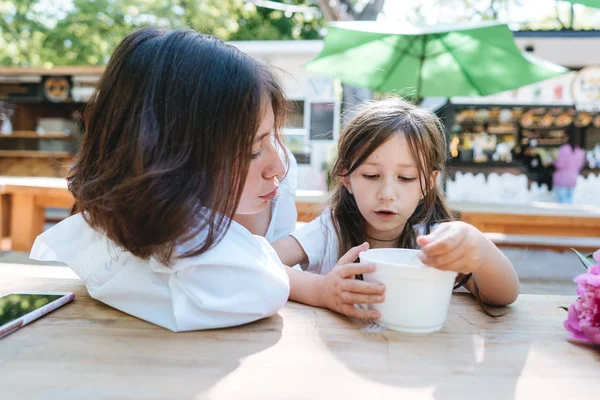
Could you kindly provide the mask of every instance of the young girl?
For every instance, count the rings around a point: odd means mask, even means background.
[[[476,228],[463,222],[453,221],[436,184],[438,176],[444,169],[446,158],[446,142],[441,124],[435,115],[399,99],[389,99],[364,105],[340,135],[337,160],[331,173],[339,180],[330,202],[330,207],[318,218],[274,245],[283,262],[288,265],[299,263],[308,271],[320,274],[336,274],[343,264],[354,261],[346,255],[342,263],[338,261],[339,256],[351,250],[353,256],[368,248],[419,248],[422,262],[432,267],[460,272],[458,280],[487,304],[505,305],[515,301],[519,288],[518,278],[510,261]],[[373,302],[378,301],[365,295],[374,293],[374,287],[364,287],[339,292],[339,302],[345,303],[344,309],[350,311],[357,299],[365,298]]]
[[[290,285],[286,270],[269,244],[232,220],[233,215],[253,215],[263,213],[277,193],[279,179],[287,173],[282,160],[280,133],[286,105],[281,88],[272,74],[263,65],[216,38],[188,30],[167,31],[154,28],[145,28],[130,34],[119,45],[106,68],[97,91],[87,107],[85,115],[85,133],[75,162],[68,174],[69,188],[76,200],[76,213],[38,237],[30,255],[37,260],[65,262],[83,279],[92,297],[125,312],[174,331],[215,328],[244,324],[276,313],[288,299]]]

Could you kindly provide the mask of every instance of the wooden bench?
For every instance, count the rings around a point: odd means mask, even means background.
[[[0,193],[1,197],[0,204],[1,234],[2,238],[10,238],[10,247],[15,251],[29,251],[36,237],[43,232],[45,220],[45,208],[72,208],[74,200],[67,188],[66,180],[59,178],[7,177],[0,177]]]
[[[490,204],[462,204],[449,204],[458,214],[461,219],[477,227],[500,247],[522,247],[566,250],[572,247],[586,251],[592,251],[600,248],[600,207],[584,206],[565,206],[553,204],[507,206]],[[36,237],[43,231],[45,219],[44,210],[49,207],[70,209],[75,201],[67,189],[66,179],[56,178],[0,177],[0,235],[4,238],[9,237],[14,251],[29,251]],[[320,214],[327,198],[326,194],[318,191],[299,191],[296,201],[298,212],[298,221],[309,222]]]
[[[564,251],[572,247],[584,251],[594,251],[600,248],[600,207],[580,205],[564,205],[553,203],[536,203],[524,205],[467,203],[454,203],[450,202],[449,207],[456,212],[458,218],[473,225],[486,234],[498,247],[515,247],[545,249]],[[302,222],[308,222],[319,216],[325,204],[326,197],[323,193],[316,191],[299,191],[296,204],[298,209],[298,220]]]
[[[572,248],[588,253],[590,253],[600,249],[600,238],[596,237],[553,236],[545,235],[506,234],[494,232],[484,232],[485,236],[493,242],[499,247],[509,247],[535,249],[542,249],[558,251],[566,251]]]

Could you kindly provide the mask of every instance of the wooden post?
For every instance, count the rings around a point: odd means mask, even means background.
[[[12,195],[11,226],[12,248],[15,251],[30,251],[35,238],[42,233],[44,224],[44,208],[36,204],[35,195],[31,193],[15,193]]]

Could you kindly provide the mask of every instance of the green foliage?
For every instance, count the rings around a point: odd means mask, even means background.
[[[596,262],[593,257],[593,253],[586,256],[583,255],[575,249],[571,248],[576,254],[579,259],[586,269],[596,264]]]
[[[98,65],[105,64],[120,40],[128,33],[137,28],[148,25],[157,25],[173,28],[190,27],[202,32],[216,35],[225,40],[263,40],[318,39],[320,30],[325,25],[325,21],[312,15],[299,13],[287,14],[281,11],[257,7],[242,0],[73,0],[69,3],[37,0],[0,0],[0,65],[9,66]],[[287,4],[315,6],[315,0],[279,0]],[[61,8],[55,4],[64,4]]]
[[[286,14],[282,11],[263,8],[255,8],[252,6],[239,11],[239,17],[237,23],[238,27],[235,31],[230,33],[229,40],[268,40],[272,39],[281,40],[292,40],[299,39],[312,40],[321,38],[319,31],[324,27],[325,22],[322,18],[318,18],[311,14],[293,13]],[[286,1],[286,3],[297,5],[304,5],[315,6],[315,2],[298,0]]]

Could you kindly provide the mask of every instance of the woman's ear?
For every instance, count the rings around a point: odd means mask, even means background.
[[[341,178],[342,183],[346,189],[347,189],[350,194],[354,194],[353,193],[349,177],[347,174],[347,169],[346,171],[345,169],[341,171],[342,180]]]
[[[430,178],[429,186],[429,190],[430,190],[434,189],[436,184],[439,173],[439,172],[437,169],[435,172],[434,170]]]

